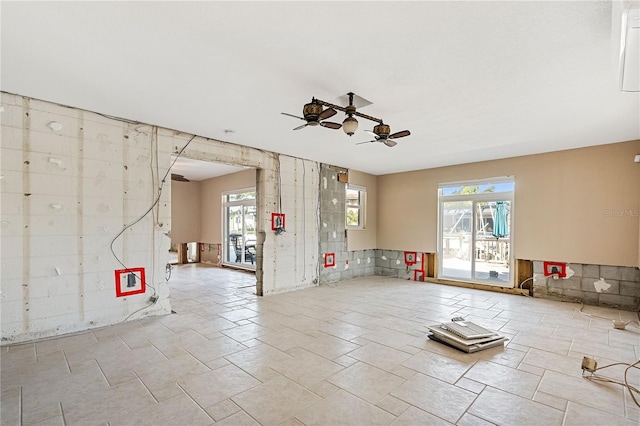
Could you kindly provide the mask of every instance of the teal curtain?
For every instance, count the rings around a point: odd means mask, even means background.
[[[509,233],[507,218],[507,211],[505,202],[496,202],[496,209],[494,215],[494,219],[493,236],[497,238],[507,237]]]

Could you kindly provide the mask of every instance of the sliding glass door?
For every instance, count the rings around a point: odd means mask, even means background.
[[[256,225],[257,221],[256,198],[255,188],[228,192],[223,194],[224,226],[223,263],[232,266],[236,266],[245,269],[255,270],[256,252]]]
[[[489,181],[468,182],[463,184],[445,184],[440,186],[439,197],[440,201],[439,230],[439,278],[480,283],[508,287],[512,286],[511,266],[512,262],[511,242],[513,192],[514,184],[512,180],[493,180]]]

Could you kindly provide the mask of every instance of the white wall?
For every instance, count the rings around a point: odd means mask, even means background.
[[[152,126],[129,124],[89,112],[2,93],[2,113],[1,276],[1,333],[3,342],[16,342],[108,325],[149,315],[170,313],[169,292],[164,279],[164,267],[168,259],[170,216],[170,185],[165,185],[161,200],[154,210],[156,221],[150,213],[114,243],[114,250],[127,266],[146,268],[147,282],[155,286],[160,294],[159,302],[144,309],[152,292],[116,299],[114,270],[122,268],[110,253],[110,242],[125,224],[136,220],[152,205],[159,183],[170,164],[170,154],[182,148],[193,135]],[[317,280],[318,248],[318,207],[319,175],[317,163],[208,139],[197,137],[183,153],[184,157],[256,167],[258,179],[258,225],[264,240],[260,291],[269,294],[313,285]],[[287,218],[287,232],[277,236],[270,229],[271,212],[277,211],[280,198]],[[58,132],[52,131],[47,125],[54,120],[64,127]],[[281,192],[278,175],[282,178]]]
[[[17,341],[48,336],[121,322],[135,311],[146,306],[153,291],[131,297],[115,298],[115,270],[123,268],[111,253],[111,240],[123,229],[123,224],[132,222],[150,207],[157,194],[158,180],[156,164],[165,165],[169,160],[169,146],[159,147],[152,126],[127,124],[80,110],[69,108],[2,93],[2,151],[1,318],[2,341]],[[157,221],[149,214],[115,241],[113,250],[127,267],[145,267],[147,284],[156,286],[160,294],[159,302],[140,312],[137,316],[169,313],[168,290],[163,283],[165,259],[159,253],[166,253],[169,243],[160,224],[169,224],[170,188],[166,187],[156,211]],[[54,131],[47,124],[55,121],[62,125],[62,130]]]

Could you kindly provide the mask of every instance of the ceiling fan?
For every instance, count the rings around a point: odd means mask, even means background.
[[[190,182],[190,180],[186,178],[182,175],[178,174],[173,174],[172,172],[171,176],[171,180],[183,182]]]
[[[308,126],[315,126],[319,125],[331,129],[338,129],[342,127],[342,125],[338,123],[323,121],[331,117],[337,113],[334,108],[328,108],[323,110],[323,107],[314,97],[311,103],[305,104],[303,108],[303,118],[292,114],[282,112],[284,113],[281,114],[307,121],[306,123],[293,129],[294,130],[298,130]]]
[[[348,99],[348,105],[344,106],[336,105],[319,99],[313,98],[311,103],[304,105],[303,110],[304,118],[286,113],[282,114],[307,121],[307,123],[295,128],[294,130],[300,129],[309,125],[314,126],[319,125],[334,129],[338,129],[342,127],[344,131],[348,136],[352,136],[358,129],[358,122],[355,116],[379,123],[374,128],[373,132],[367,131],[376,137],[373,140],[359,143],[381,142],[390,147],[397,145],[396,139],[407,136],[411,134],[409,130],[405,130],[390,134],[390,126],[384,124],[382,119],[367,115],[357,111],[354,102],[354,92],[347,93]],[[336,114],[336,110],[344,112],[347,116],[342,124],[330,122],[322,121]],[[328,108],[323,110],[323,106]]]
[[[368,141],[357,143],[356,145],[375,142],[380,142],[384,144],[389,147],[393,147],[398,144],[394,139],[402,138],[411,134],[409,130],[405,130],[391,134],[390,133],[390,126],[381,123],[374,127],[373,131],[364,130],[376,137],[375,139]]]

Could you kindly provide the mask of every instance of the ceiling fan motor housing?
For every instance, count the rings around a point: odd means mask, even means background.
[[[304,105],[303,109],[303,113],[304,119],[308,121],[311,126],[313,122],[317,123],[319,119],[319,115],[323,112],[323,106],[317,103],[313,102]]]
[[[379,124],[375,126],[374,127],[373,132],[377,135],[384,139],[385,138],[389,136],[390,132],[390,126],[389,126],[385,124]]]

